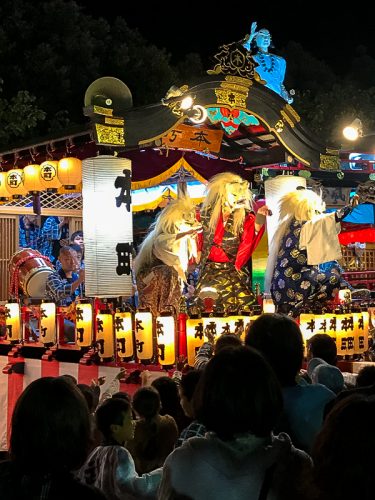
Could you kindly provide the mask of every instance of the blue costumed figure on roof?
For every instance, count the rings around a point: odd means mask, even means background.
[[[293,99],[283,84],[286,70],[286,62],[284,58],[268,52],[268,50],[271,44],[271,36],[269,31],[263,28],[256,32],[257,23],[253,22],[251,26],[251,30],[250,34],[243,45],[246,49],[251,51],[251,55],[253,59],[258,65],[255,69],[261,79],[265,81],[265,86],[278,94],[290,104],[293,102]]]

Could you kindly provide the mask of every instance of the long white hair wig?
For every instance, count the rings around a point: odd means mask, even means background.
[[[283,238],[290,225],[291,221],[295,219],[298,221],[305,221],[312,220],[318,214],[324,212],[325,208],[325,204],[322,199],[321,194],[319,195],[314,191],[303,188],[304,189],[297,189],[288,193],[281,197],[278,204],[279,214],[278,228],[275,233],[269,246],[269,258],[268,256],[265,278],[265,291],[270,291],[271,283],[277,258]]]

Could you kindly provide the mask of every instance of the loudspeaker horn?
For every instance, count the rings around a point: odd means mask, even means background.
[[[117,78],[111,77],[101,77],[90,84],[86,91],[84,99],[84,106],[98,105],[100,106],[109,108],[114,110],[114,115],[118,115],[120,116],[133,105],[131,92],[127,85]]]

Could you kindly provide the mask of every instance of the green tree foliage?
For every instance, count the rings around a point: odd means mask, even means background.
[[[176,68],[178,76],[178,84],[181,85],[189,82],[189,85],[192,86],[197,84],[201,82],[206,76],[205,69],[200,55],[196,53],[188,53],[182,60],[177,63]]]
[[[375,87],[363,90],[349,82],[335,83],[331,89],[319,91],[313,94],[311,91],[303,91],[298,93],[296,108],[305,120],[309,127],[325,140],[339,143],[343,141],[342,132],[343,128],[350,123],[356,117],[360,118],[366,130],[374,130],[375,124]]]
[[[303,49],[301,45],[295,42],[289,42],[283,53],[288,63],[286,83],[287,88],[294,88],[296,92],[294,106],[310,129],[327,142],[332,142],[339,145],[343,141],[342,129],[356,117],[360,118],[367,130],[373,130],[375,125],[375,77],[375,60],[367,54],[365,48],[357,47],[357,55],[347,67],[343,67],[340,75],[336,74],[324,61],[320,61]]]
[[[31,131],[35,130],[36,125],[45,118],[45,112],[37,108],[35,104],[36,97],[32,96],[26,91],[20,91],[9,100],[0,97],[0,122],[2,125],[0,128],[0,144],[6,146],[9,140],[16,140],[20,138],[24,139],[29,136]]]
[[[118,77],[127,84],[132,93],[135,105],[144,105],[151,104],[161,99],[169,88],[176,80],[176,73],[170,63],[170,55],[163,49],[158,48],[144,39],[137,30],[128,28],[125,20],[121,18],[116,18],[110,31],[110,43],[106,46],[101,68],[102,72],[101,76],[106,74]]]
[[[300,43],[290,41],[281,55],[287,60],[287,72],[285,81],[287,88],[294,88],[302,91],[309,90],[314,94],[323,89],[331,88],[336,81],[337,77],[325,62],[319,60],[304,49]]]
[[[81,124],[85,121],[82,110],[85,91],[94,80],[103,76],[114,76],[125,82],[133,93],[134,105],[150,104],[160,99],[176,79],[176,73],[169,63],[169,55],[148,42],[135,30],[130,30],[123,19],[116,19],[112,26],[105,19],[95,19],[83,13],[82,9],[74,1],[54,0],[3,0],[0,4],[0,15],[2,22],[0,29],[0,74],[4,79],[4,98],[8,100],[13,96],[15,91],[26,89],[35,99],[37,106],[45,112],[45,119],[41,127],[35,121],[33,131],[35,135],[58,132],[70,125]]]

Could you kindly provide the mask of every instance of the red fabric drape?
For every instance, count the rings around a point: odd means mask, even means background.
[[[339,238],[340,244],[346,245],[350,243],[358,242],[363,243],[371,242],[375,242],[375,228],[363,228],[365,229],[360,229],[349,231],[339,233]]]
[[[159,175],[172,166],[183,157],[191,166],[195,170],[203,177],[207,180],[217,173],[224,172],[232,172],[239,175],[243,178],[248,180],[252,178],[251,172],[244,169],[239,163],[216,159],[209,159],[205,156],[192,152],[187,152],[172,150],[162,150],[162,154],[158,151],[151,149],[147,149],[143,151],[137,150],[124,152],[120,155],[127,158],[132,161],[132,182],[139,182]]]

